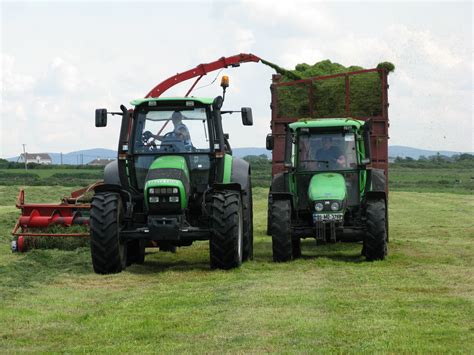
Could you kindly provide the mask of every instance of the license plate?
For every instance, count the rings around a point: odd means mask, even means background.
[[[344,217],[345,216],[341,213],[313,213],[313,222],[325,222],[336,221],[338,222],[343,221]]]

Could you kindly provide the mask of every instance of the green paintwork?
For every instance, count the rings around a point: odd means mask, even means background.
[[[225,154],[224,161],[224,174],[222,183],[229,183],[231,182],[231,178],[232,168],[233,158],[231,155],[227,154]]]
[[[162,156],[154,160],[149,169],[161,169],[165,168],[178,169],[183,170],[188,178],[189,180],[189,170],[184,157],[182,156],[173,155],[170,155],[166,156]]]
[[[146,98],[136,99],[131,101],[130,104],[134,106],[137,106],[143,103],[153,101],[161,102],[166,101],[191,101],[198,102],[202,104],[208,105],[212,104],[214,98],[191,97],[168,97],[164,98],[158,97],[160,98]]]
[[[313,176],[309,184],[308,189],[308,196],[311,201],[324,200],[343,200],[346,196],[346,191],[345,180],[342,174],[335,173],[321,173]]]
[[[292,131],[302,128],[320,128],[339,127],[352,126],[358,129],[364,125],[364,121],[357,120],[349,118],[333,118],[329,119],[302,119],[288,125]]]
[[[183,184],[180,180],[174,179],[169,179],[161,178],[147,181],[144,188],[144,194],[145,202],[148,208],[148,189],[152,187],[175,187],[179,188],[180,194],[180,198],[181,206],[183,209],[187,207],[188,201],[188,197],[185,193],[185,189]],[[176,169],[183,170],[189,181],[190,178],[189,171],[185,158],[181,156],[170,155],[160,157],[154,160],[149,169],[151,170],[156,169]]]
[[[292,132],[298,134],[300,128],[307,128],[320,129],[324,132],[326,128],[341,127],[352,127],[356,138],[357,157],[359,165],[366,155],[363,137],[363,129],[365,122],[360,120],[356,120],[351,118],[330,118],[326,119],[302,119],[289,125]],[[366,172],[364,169],[359,169],[359,184],[361,198],[365,197]],[[292,163],[295,167],[298,157],[297,157],[299,150],[293,145]],[[295,193],[297,187],[291,184],[292,180],[290,177],[290,190]],[[327,186],[327,190],[321,189],[329,194],[334,194],[330,186]],[[308,193],[310,193],[311,187],[311,183],[308,189]],[[326,199],[330,197],[322,197]]]
[[[188,201],[183,183],[179,180],[173,179],[153,179],[155,180],[150,180],[146,182],[144,190],[145,192],[145,203],[148,209],[148,188],[167,187],[175,187],[179,189],[180,194],[180,198],[181,208],[183,209],[187,208]]]

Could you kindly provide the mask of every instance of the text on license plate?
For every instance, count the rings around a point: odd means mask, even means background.
[[[320,222],[325,221],[323,222],[330,221],[343,221],[344,215],[341,213],[313,213],[313,222]]]

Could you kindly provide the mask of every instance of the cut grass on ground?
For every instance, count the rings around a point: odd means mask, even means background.
[[[16,197],[16,189],[0,187],[0,308],[0,349],[4,352],[30,351],[39,352],[193,352],[352,352],[472,352],[473,336],[473,218],[474,197],[441,193],[390,192],[390,233],[389,256],[386,261],[367,263],[360,255],[361,245],[350,243],[318,246],[310,239],[303,241],[303,258],[290,263],[276,264],[271,261],[271,239],[264,234],[266,225],[266,189],[254,189],[255,259],[232,271],[210,271],[208,264],[208,244],[203,242],[179,249],[175,255],[150,249],[144,265],[135,265],[118,275],[101,276],[93,274],[88,247],[75,250],[34,250],[24,255],[10,253],[8,236],[17,214],[11,203]],[[33,200],[54,201],[71,189],[30,187],[25,191]]]

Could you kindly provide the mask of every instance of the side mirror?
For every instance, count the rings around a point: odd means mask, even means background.
[[[248,126],[252,126],[253,124],[253,120],[252,109],[249,107],[243,107],[241,110],[242,117],[242,121],[243,125]]]
[[[266,149],[269,150],[273,150],[274,146],[274,137],[270,134],[269,133],[266,137]]]
[[[107,109],[96,109],[95,112],[95,126],[98,127],[105,127],[107,124]]]

